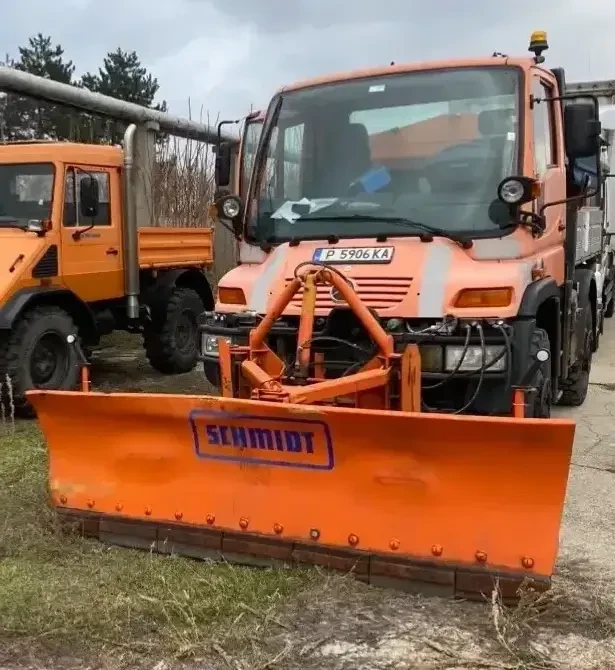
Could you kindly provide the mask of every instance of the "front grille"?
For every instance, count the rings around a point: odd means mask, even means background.
[[[409,277],[390,278],[374,277],[363,277],[357,278],[353,277],[352,281],[359,297],[366,306],[378,310],[384,310],[389,309],[399,304],[407,294],[413,278]],[[333,300],[331,296],[331,286],[317,286],[316,309],[332,309],[344,304]],[[290,305],[297,308],[301,308],[303,291],[301,288],[291,301]],[[286,286],[291,282],[293,278],[286,278]]]

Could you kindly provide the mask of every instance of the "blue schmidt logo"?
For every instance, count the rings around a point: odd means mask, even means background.
[[[188,415],[193,435],[196,455],[200,458],[272,466],[306,469],[332,470],[334,464],[333,447],[329,428],[325,422],[317,420],[295,419],[280,417],[268,417],[232,414],[205,410],[194,410]]]

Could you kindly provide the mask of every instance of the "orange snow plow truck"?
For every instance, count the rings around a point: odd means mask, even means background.
[[[391,66],[299,83],[276,93],[266,113],[247,119],[235,179],[231,180],[231,147],[221,143],[217,152],[218,224],[232,227],[240,243],[240,264],[220,281],[215,309],[201,315],[202,355],[207,379],[219,388],[220,396],[90,392],[85,379],[83,391],[29,391],[49,448],[51,496],[55,509],[84,533],[108,543],[246,563],[316,564],[349,571],[365,582],[467,597],[480,597],[498,585],[504,598],[516,599],[522,581],[548,589],[556,558],[575,427],[573,421],[550,418],[550,405],[583,403],[602,305],[596,291],[593,225],[603,208],[598,99],[567,92],[563,70],[544,67],[545,33],[534,33],[527,58],[503,57]]]
[[[152,367],[164,375],[191,372],[199,363],[199,338],[197,320],[203,310],[214,306],[214,295],[205,271],[213,267],[213,236],[211,228],[161,227],[151,222],[145,180],[136,169],[144,163],[137,161],[137,126],[131,123],[126,130],[123,147],[56,141],[24,141],[0,143],[0,388],[0,403],[24,417],[33,414],[25,394],[29,388],[73,390],[79,382],[79,358],[66,339],[77,336],[87,356],[104,336],[116,331],[142,334],[146,354]]]

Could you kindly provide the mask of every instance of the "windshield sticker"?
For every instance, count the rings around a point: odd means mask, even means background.
[[[384,167],[374,167],[366,172],[354,182],[351,185],[350,192],[362,191],[366,193],[374,193],[390,184],[391,180],[391,173]]]
[[[337,201],[337,198],[318,199],[310,200],[305,197],[298,201],[287,201],[280,206],[271,216],[271,218],[278,219],[283,219],[291,223],[293,223],[305,215],[308,215],[331,205]],[[295,206],[304,210],[302,211],[296,211]]]
[[[386,90],[386,85],[382,84],[380,85],[373,85],[369,87],[369,93],[380,92],[382,92]]]

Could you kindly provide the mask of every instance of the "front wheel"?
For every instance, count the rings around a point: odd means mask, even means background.
[[[527,409],[527,416],[534,418],[550,418],[551,414],[552,398],[551,369],[550,358],[540,365],[530,385],[535,389],[532,400]],[[532,336],[532,340],[530,346],[530,365],[533,365],[539,351],[544,350],[551,351],[550,346],[550,341],[547,333],[544,329],[536,328]]]
[[[58,307],[52,306],[38,306],[26,312],[18,321],[11,332],[6,334],[2,340],[0,354],[0,368],[2,387],[2,401],[8,409],[12,406],[16,414],[29,417],[34,416],[34,410],[27,401],[25,393],[30,389],[61,390],[73,390],[77,387],[79,379],[79,361],[74,349],[68,342],[67,337],[77,332],[74,322],[68,313]]]

